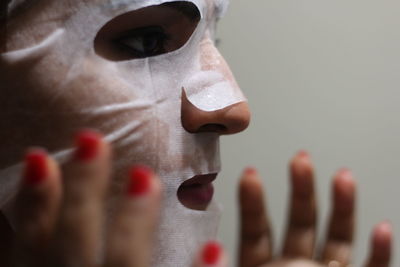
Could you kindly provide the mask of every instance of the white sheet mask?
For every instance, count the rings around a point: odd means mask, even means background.
[[[13,139],[0,148],[0,164],[0,204],[12,221],[12,205],[21,171],[20,157],[28,146],[39,145],[47,148],[52,155],[62,162],[72,152],[70,137],[80,128],[94,128],[105,134],[107,140],[112,143],[115,151],[113,190],[120,192],[123,178],[131,166],[138,163],[147,165],[154,169],[164,184],[164,196],[161,220],[156,239],[156,246],[153,259],[153,266],[171,267],[190,266],[194,254],[203,242],[215,238],[220,212],[219,205],[213,202],[206,211],[191,210],[183,206],[177,198],[177,190],[182,183],[196,175],[220,172],[219,149],[219,133],[189,133],[183,128],[181,120],[181,98],[183,89],[189,101],[200,110],[212,112],[246,100],[231,74],[222,70],[223,59],[211,44],[209,39],[216,14],[210,15],[210,4],[217,4],[219,12],[226,10],[227,0],[187,0],[198,7],[202,18],[190,39],[182,48],[169,53],[147,58],[119,61],[108,60],[95,53],[93,42],[100,29],[108,22],[117,16],[141,8],[173,1],[169,0],[112,0],[92,1],[66,0],[53,2],[54,14],[45,15],[51,22],[57,21],[58,26],[32,46],[0,54],[0,71],[7,74],[0,78],[7,86],[0,102],[5,111],[1,117],[0,137],[10,136],[9,131],[16,129]],[[60,16],[56,10],[63,10],[64,6],[71,9],[67,16]]]

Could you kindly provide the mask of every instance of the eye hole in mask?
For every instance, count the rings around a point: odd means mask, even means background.
[[[196,28],[200,20],[200,13],[197,7],[193,3],[180,1],[167,3],[160,5],[146,7],[117,16],[105,24],[98,33],[94,41],[94,48],[96,53],[103,58],[113,61],[120,61],[151,57],[175,51],[185,45],[192,35]]]

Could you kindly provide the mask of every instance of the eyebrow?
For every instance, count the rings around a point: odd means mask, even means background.
[[[186,16],[191,20],[193,21],[197,21],[199,20],[201,16],[200,12],[196,6],[192,3],[188,2],[170,2],[163,4],[163,5],[176,10]]]

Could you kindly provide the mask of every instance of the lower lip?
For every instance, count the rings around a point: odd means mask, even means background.
[[[179,201],[186,207],[191,209],[198,210],[206,210],[208,206],[212,200],[214,193],[214,187],[212,182],[202,184],[197,184],[182,186],[178,189],[178,193],[177,193]]]

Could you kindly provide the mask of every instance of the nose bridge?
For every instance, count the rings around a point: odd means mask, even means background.
[[[215,71],[220,73],[224,78],[227,81],[234,87],[239,87],[230,68],[225,60],[221,54],[215,46],[214,43],[209,36],[206,36],[200,44],[201,64],[202,71]]]
[[[239,87],[228,65],[210,38],[206,36],[200,44],[200,62],[202,75],[197,75],[193,86],[185,87],[182,97],[181,119],[182,125],[187,131],[192,133],[205,132],[216,132],[222,134],[232,134],[245,130],[249,124],[250,120],[250,113],[246,99]]]

